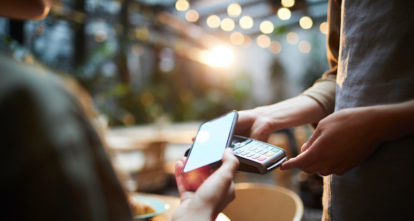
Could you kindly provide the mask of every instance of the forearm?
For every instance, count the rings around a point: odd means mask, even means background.
[[[304,95],[302,95],[271,105],[259,107],[254,110],[261,116],[265,116],[269,118],[272,126],[275,130],[307,124],[311,123],[315,123],[327,116],[327,114],[319,103],[314,99]]]

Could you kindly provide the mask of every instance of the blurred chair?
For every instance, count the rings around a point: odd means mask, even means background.
[[[303,215],[303,203],[296,193],[283,187],[249,183],[240,183],[235,186],[236,198],[231,204],[229,204],[223,212],[223,213],[233,221],[296,221],[300,221]]]

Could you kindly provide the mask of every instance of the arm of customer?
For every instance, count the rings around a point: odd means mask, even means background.
[[[379,144],[405,136],[414,134],[414,100],[410,100],[402,103],[345,109],[332,114],[319,122],[318,126],[309,140],[302,147],[302,153],[282,164],[281,169],[299,168],[307,172],[317,172],[322,175],[335,174],[341,175],[359,164],[375,151]]]
[[[180,207],[177,209],[172,219],[176,221],[178,220],[182,221],[187,220],[198,220],[202,221],[207,220],[215,220],[216,216],[235,198],[233,178],[234,174],[238,167],[239,163],[237,159],[233,154],[231,149],[227,148],[223,156],[222,165],[207,179],[203,183],[195,192],[186,191],[183,184],[183,176],[181,175],[181,171],[184,165],[185,160],[183,159],[176,163],[175,173],[177,184],[181,199]]]

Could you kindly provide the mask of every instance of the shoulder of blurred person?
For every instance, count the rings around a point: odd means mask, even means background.
[[[0,163],[2,171],[0,192],[5,205],[1,207],[1,217],[11,220],[35,219],[50,220],[131,220],[131,216],[125,195],[108,159],[97,134],[89,122],[76,98],[70,94],[63,88],[61,79],[36,67],[19,62],[0,52],[0,119],[2,123],[0,127]]]

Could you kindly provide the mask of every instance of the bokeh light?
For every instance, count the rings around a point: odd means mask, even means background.
[[[260,31],[265,34],[269,34],[273,32],[274,31],[274,27],[273,23],[267,20],[266,20],[262,22],[261,21],[260,27]]]
[[[272,41],[270,45],[269,50],[272,51],[270,52],[274,54],[278,54],[280,53],[282,48],[281,44],[277,41]]]
[[[271,44],[271,40],[269,36],[265,35],[259,35],[256,40],[257,45],[262,48],[268,48],[270,45]]]
[[[229,5],[227,9],[227,12],[230,17],[237,17],[241,14],[242,10],[242,8],[239,4],[235,3],[233,3]]]
[[[254,23],[253,18],[249,16],[244,16],[239,20],[239,24],[241,28],[245,29],[249,29],[253,27]]]
[[[299,51],[302,53],[306,54],[310,52],[311,50],[311,45],[308,41],[304,40],[302,40],[299,44]]]
[[[211,15],[207,18],[206,22],[208,26],[208,27],[213,28],[218,28],[220,26],[221,22],[221,20],[219,16],[215,15]]]
[[[286,35],[287,41],[289,44],[293,44],[294,45],[298,43],[299,39],[299,37],[297,33],[293,32],[290,32]]]
[[[188,22],[197,22],[199,18],[199,15],[197,11],[195,10],[190,10],[186,13],[185,17]]]
[[[295,0],[281,0],[281,3],[283,7],[290,7],[294,6],[295,2]]]
[[[190,5],[190,3],[186,0],[177,0],[177,1],[175,5],[177,11],[185,11],[189,9]]]
[[[299,23],[301,27],[301,28],[306,29],[310,29],[312,27],[313,23],[312,19],[308,16],[303,16],[299,21]]]
[[[277,14],[279,18],[279,19],[283,20],[287,20],[291,18],[291,11],[287,8],[279,8],[277,12]]]
[[[208,51],[204,51],[201,55],[201,61],[206,64],[213,67],[219,67],[223,68],[224,67],[229,67],[232,63],[233,65],[235,55],[233,51],[230,47],[226,46],[219,46],[217,47],[212,49]]]
[[[233,32],[230,36],[230,40],[233,44],[238,45],[242,45],[244,42],[244,35],[239,32]]]
[[[245,35],[244,38],[244,42],[243,46],[246,47],[247,47],[251,46],[252,42],[252,39],[247,35]]]
[[[221,25],[220,26],[223,31],[232,31],[234,29],[235,25],[233,20],[229,18],[226,18],[221,21]]]
[[[322,22],[319,27],[321,32],[322,33],[326,35],[328,32],[328,23],[326,22]]]

